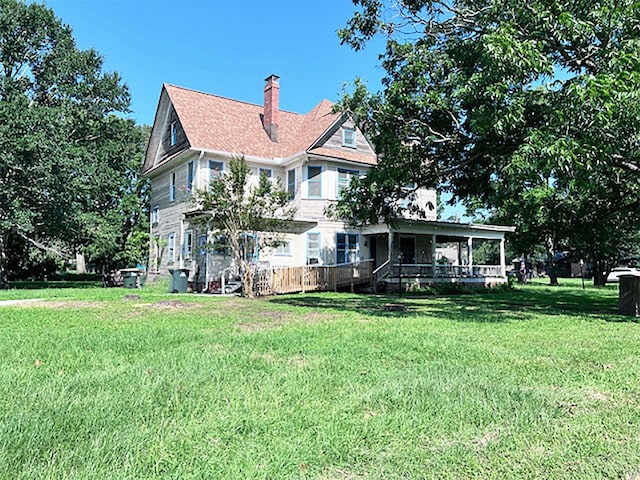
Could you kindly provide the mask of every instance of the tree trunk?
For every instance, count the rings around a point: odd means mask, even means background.
[[[7,269],[7,260],[6,249],[5,236],[0,234],[0,289],[4,289],[8,288]]]
[[[602,287],[606,286],[606,282],[608,274],[610,270],[605,262],[599,260],[595,260],[594,262],[593,281],[593,285],[597,287]]]
[[[76,250],[76,273],[81,274],[86,274],[87,272],[86,268],[86,264],[84,252],[84,248],[85,247],[81,246]]]
[[[553,239],[551,237],[547,237],[546,241],[547,251],[547,272],[549,276],[551,286],[559,286],[557,274],[556,266],[553,260],[554,255],[555,251]]]

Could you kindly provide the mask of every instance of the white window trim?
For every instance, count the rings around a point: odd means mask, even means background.
[[[337,196],[339,199],[341,194],[340,185],[340,173],[346,173],[350,174],[348,181],[343,188],[347,188],[351,182],[354,177],[358,177],[361,173],[357,170],[339,167],[337,170],[337,174],[336,187]]]
[[[195,179],[196,165],[194,160],[190,160],[192,161],[187,162],[186,171],[186,190],[188,193],[192,193],[194,188],[195,183]],[[191,185],[190,182],[189,176],[190,171],[191,168]]]
[[[155,225],[159,224],[159,205],[154,205],[151,211],[151,225]]]
[[[177,145],[177,121],[173,121],[170,125],[170,146],[174,146]]]
[[[297,192],[297,179],[296,168],[292,168],[292,169],[287,170],[287,191],[289,198],[290,201],[294,200],[296,196]],[[293,182],[290,182],[290,175],[291,171],[293,174]],[[292,188],[293,186],[292,191],[291,190],[291,186]]]
[[[312,258],[318,258],[318,264],[322,264],[322,236],[320,232],[307,232],[306,239],[306,253],[305,251],[306,259],[306,263],[310,265],[309,260]],[[318,240],[318,244],[317,257],[309,256],[309,235],[317,235]]]
[[[172,201],[172,202],[176,200],[176,192],[177,188],[176,184],[177,178],[177,174],[175,170],[172,170],[169,174],[169,200]]]
[[[281,244],[276,247],[274,255],[276,256],[285,257],[290,257],[292,256],[291,245],[291,241],[287,240],[283,240]],[[280,251],[278,250],[286,246],[286,251]]]
[[[307,165],[306,173],[307,181],[307,199],[322,199],[323,197],[322,182],[322,178],[324,170],[323,165]],[[317,181],[311,181],[309,175],[309,168],[319,168],[320,170]],[[310,188],[312,183],[318,183],[320,192],[319,196],[314,196],[310,195]]]
[[[219,175],[222,175],[224,172],[224,162],[222,161],[217,160],[209,159],[207,163],[208,172],[209,178],[209,185],[213,179],[214,180],[218,176],[214,176],[212,172],[216,171],[218,171],[211,168],[211,163],[218,164],[220,164],[221,167],[219,171]]]
[[[189,260],[193,258],[193,245],[194,233],[192,229],[190,229],[185,231],[183,245],[184,249],[184,259]]]
[[[342,146],[344,147],[357,149],[356,132],[355,128],[345,127],[343,127],[342,130]],[[347,132],[351,132],[352,134],[352,141],[351,143],[347,142]]]

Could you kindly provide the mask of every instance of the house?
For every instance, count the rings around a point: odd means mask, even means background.
[[[418,189],[416,202],[424,212],[424,219],[404,218],[390,226],[383,224],[354,228],[346,222],[326,217],[325,208],[337,199],[353,177],[365,174],[378,161],[373,147],[348,114],[333,113],[331,101],[323,100],[305,115],[279,109],[280,84],[278,76],[272,75],[265,79],[263,106],[170,85],[163,85],[142,172],[151,180],[151,238],[150,269],[164,274],[168,269],[187,268],[190,272],[190,280],[200,288],[218,280],[232,262],[223,238],[215,232],[198,229],[190,221],[197,212],[190,198],[194,188],[206,188],[211,179],[224,173],[232,156],[243,155],[257,181],[259,174],[279,179],[286,188],[296,209],[295,218],[280,247],[259,253],[259,263],[265,267],[315,265],[335,265],[371,261],[377,279],[392,283],[397,276],[398,258],[403,264],[403,272],[423,281],[468,281],[495,283],[505,282],[504,233],[514,231],[512,227],[437,222],[435,212],[436,194],[434,190]],[[500,265],[473,265],[472,254],[474,239],[488,239],[499,243],[501,255]],[[434,262],[438,243],[462,245],[455,265],[438,265]]]

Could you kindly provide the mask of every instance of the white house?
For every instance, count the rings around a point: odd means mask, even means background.
[[[224,243],[217,233],[200,230],[189,222],[195,210],[189,199],[194,188],[205,188],[211,179],[224,173],[232,156],[243,155],[255,176],[264,175],[279,179],[287,189],[296,208],[295,218],[282,246],[272,250],[259,252],[259,260],[263,266],[297,266],[313,264],[331,265],[373,260],[377,278],[393,282],[399,257],[405,272],[427,281],[472,281],[496,283],[505,281],[504,233],[515,230],[511,227],[438,222],[435,215],[436,191],[424,189],[417,192],[417,202],[424,212],[424,218],[399,220],[392,228],[384,224],[356,228],[326,216],[325,208],[337,199],[352,177],[362,175],[376,163],[375,149],[347,114],[332,113],[332,103],[324,99],[306,115],[279,110],[279,77],[272,75],[266,78],[263,106],[169,85],[163,85],[142,172],[151,180],[151,236],[150,269],[163,273],[172,268],[189,268],[191,280],[201,288],[219,280],[222,271],[229,266],[231,259]],[[487,266],[473,265],[473,239],[489,239],[500,243],[501,260],[499,265]],[[435,263],[437,244],[454,242],[465,247],[467,252],[457,265],[442,266]]]

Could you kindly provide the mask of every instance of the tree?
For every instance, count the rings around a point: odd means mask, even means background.
[[[108,209],[110,205],[105,196],[112,198],[113,179],[121,170],[122,156],[112,156],[106,150],[111,142],[120,140],[134,124],[113,114],[128,112],[129,100],[128,90],[117,73],[102,73],[102,57],[95,50],[79,50],[76,46],[70,28],[64,24],[44,5],[13,0],[0,0],[0,289],[7,284],[7,244],[20,241],[66,259],[84,245],[95,229],[93,220],[101,208]]]
[[[254,293],[254,280],[257,269],[257,254],[261,249],[275,247],[281,242],[282,233],[286,230],[295,213],[295,208],[290,206],[288,193],[279,183],[264,175],[260,175],[257,184],[252,184],[249,168],[243,156],[231,158],[229,165],[229,172],[213,179],[207,190],[195,190],[194,203],[202,208],[203,213],[198,222],[209,230],[216,229],[222,235],[226,236],[232,251],[233,261],[241,276],[244,295],[252,297]]]
[[[601,284],[609,268],[631,249],[640,225],[640,49],[639,10],[633,1],[573,2],[546,0],[532,3],[513,0],[400,0],[389,6],[380,0],[353,0],[360,9],[339,33],[342,41],[357,50],[378,33],[388,39],[381,63],[386,72],[382,92],[371,94],[360,81],[341,101],[342,108],[351,110],[372,137],[382,161],[364,181],[357,183],[340,207],[344,213],[354,209],[357,217],[368,220],[391,214],[384,200],[413,177],[419,186],[434,187],[440,185],[471,206],[479,204],[495,208],[497,216],[517,226],[523,246],[545,245],[550,255],[564,245],[579,248],[596,267],[595,284]],[[361,200],[365,193],[375,198],[369,202]]]

